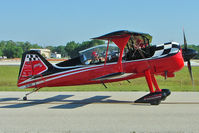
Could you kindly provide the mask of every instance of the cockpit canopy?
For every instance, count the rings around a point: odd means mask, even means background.
[[[107,44],[102,44],[104,45],[100,45],[93,47],[80,51],[79,50],[80,59],[83,65],[84,64],[86,65],[91,64],[96,64],[101,63],[105,61],[107,48]],[[119,48],[114,44],[109,44],[109,46],[107,54],[107,62],[111,62],[117,60],[118,58],[119,52]]]
[[[117,62],[120,66],[121,69],[122,67],[122,60],[134,60],[148,58],[152,57],[155,51],[156,46],[150,46],[150,44],[152,40],[152,36],[146,33],[134,32],[129,31],[125,30],[121,30],[123,31],[118,31],[106,34],[102,36],[93,38],[91,39],[104,40],[108,41],[108,43],[103,45],[100,45],[80,51],[79,52],[79,57],[75,58],[56,64],[58,66],[62,66],[60,67],[66,66],[85,65],[106,63],[113,62]],[[113,42],[114,44],[110,43]]]

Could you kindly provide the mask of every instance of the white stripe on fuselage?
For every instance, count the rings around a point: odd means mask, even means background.
[[[44,77],[39,77],[35,79],[32,79],[30,78],[23,82],[18,85],[23,84],[29,82],[34,82],[36,80],[44,79],[45,77],[45,79],[49,77],[58,75],[66,73],[68,74],[69,73],[73,73],[74,71],[79,72],[85,71],[86,70],[90,70],[102,68],[103,65],[104,67],[104,64],[100,64],[102,65],[97,65],[86,67],[76,69],[68,70],[62,72],[56,73],[50,75],[42,76]],[[113,63],[111,64],[115,64],[117,63]]]
[[[79,73],[88,71],[98,69],[100,68],[94,68],[92,69],[88,69],[76,72],[65,74],[51,78],[43,80],[36,82],[33,83],[35,84],[32,83],[21,86],[20,88],[28,88],[26,86],[30,87],[41,84],[45,82],[53,80],[67,76],[72,75]]]

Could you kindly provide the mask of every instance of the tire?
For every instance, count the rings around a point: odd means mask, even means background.
[[[27,99],[27,97],[23,97],[23,100],[26,101]]]
[[[154,100],[156,101],[151,101],[150,104],[153,105],[159,105],[161,102],[161,100]]]

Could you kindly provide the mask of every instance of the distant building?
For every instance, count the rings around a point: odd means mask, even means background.
[[[0,56],[0,59],[7,59],[7,56]]]
[[[29,49],[32,50],[36,51],[46,58],[50,58],[51,56],[51,51],[48,49]]]
[[[61,54],[57,54],[57,52],[53,53],[51,53],[51,58],[61,58]]]

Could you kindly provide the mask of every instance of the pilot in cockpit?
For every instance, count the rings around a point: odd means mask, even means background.
[[[91,63],[98,63],[99,61],[99,57],[96,51],[93,51],[91,57]]]
[[[140,49],[144,47],[145,45],[144,44],[144,40],[139,37],[141,36],[135,36],[133,37],[134,43],[134,48],[136,49]]]
[[[128,51],[127,58],[130,59],[136,59],[145,58],[145,51],[143,50],[146,46],[145,42],[143,37],[139,35],[135,35],[131,37],[131,40],[130,38],[127,46],[128,48],[129,53]]]

